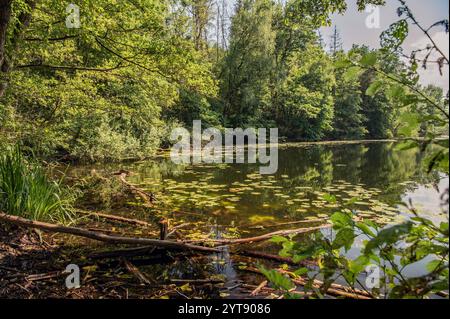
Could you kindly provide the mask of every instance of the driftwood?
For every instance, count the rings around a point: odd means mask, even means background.
[[[165,240],[160,240],[145,238],[126,237],[107,235],[102,233],[90,231],[81,228],[71,227],[30,220],[16,216],[13,216],[0,212],[0,221],[2,221],[21,226],[38,229],[55,233],[63,233],[91,239],[104,242],[111,244],[122,244],[159,247],[168,249],[185,250],[189,250],[214,253],[220,252],[220,250],[213,248],[194,245],[190,244]]]
[[[130,224],[148,227],[153,226],[149,223],[141,220],[133,219],[128,218],[120,216],[107,214],[98,212],[94,212],[79,210],[76,212],[85,215],[94,216],[109,220]]]
[[[254,237],[235,239],[207,239],[199,240],[183,241],[186,243],[200,243],[205,242],[211,244],[215,246],[220,245],[232,245],[250,243],[258,242],[263,241],[270,239],[274,236],[286,236],[292,234],[296,234],[307,233],[323,229],[329,228],[332,226],[329,224],[320,226],[307,228],[294,229],[290,230],[282,230],[262,235]]]

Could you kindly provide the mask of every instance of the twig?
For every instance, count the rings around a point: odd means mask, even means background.
[[[146,285],[151,285],[152,283],[143,273],[139,271],[139,269],[127,260],[124,258],[123,257],[122,261],[129,272],[130,272],[142,283]]]
[[[268,282],[269,281],[264,280],[264,281],[259,284],[261,285],[259,285],[252,291],[250,295],[253,296],[259,295],[258,294],[263,288],[267,286]]]

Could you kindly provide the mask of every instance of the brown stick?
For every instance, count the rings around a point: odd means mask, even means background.
[[[269,225],[251,225],[253,226],[248,225],[244,225],[243,227],[247,227],[251,229],[256,229],[273,228],[282,226],[286,226],[300,224],[310,223],[314,223],[323,222],[327,220],[325,219],[316,219],[312,220],[306,220],[290,222],[273,224]]]
[[[185,279],[170,279],[170,282],[173,283],[180,284],[184,283],[185,284],[187,283],[195,285],[210,284],[215,284],[224,283],[224,280],[216,279],[191,279],[193,280]]]
[[[64,273],[60,271],[55,271],[53,272],[41,274],[35,274],[29,275],[25,277],[27,281],[36,281],[50,279],[56,278],[62,276]]]
[[[0,211],[0,221],[6,222],[21,226],[40,229],[46,231],[56,233],[64,233],[100,241],[112,244],[123,244],[145,246],[152,246],[170,249],[189,250],[216,253],[221,251],[214,248],[200,246],[178,242],[145,238],[125,237],[108,235],[79,228],[74,227],[70,227],[30,220],[16,216],[11,216]]]
[[[359,289],[341,285],[340,284],[332,283],[329,289],[329,291],[340,290],[338,291],[342,290],[343,292],[352,294],[356,296],[361,296],[368,297],[365,299],[372,299],[373,297],[369,292]],[[315,279],[313,282],[313,286],[314,284],[316,288],[321,288],[324,284],[323,282]],[[293,281],[299,283],[297,284],[305,285],[306,283],[305,279],[298,277],[298,278],[293,280]],[[279,272],[286,274],[291,274],[289,272],[281,269],[278,269]]]
[[[112,174],[114,175],[118,175],[119,176],[119,180],[132,191],[139,195],[144,201],[147,205],[151,205],[152,206],[153,199],[153,195],[146,192],[134,185],[125,180],[128,175],[128,172],[121,171],[117,173]]]
[[[292,234],[296,234],[307,233],[331,227],[330,224],[320,226],[307,228],[294,229],[290,230],[283,230],[270,233],[254,237],[247,238],[233,239],[205,239],[201,240],[183,241],[189,243],[198,243],[202,242],[211,243],[215,245],[229,245],[249,243],[258,242],[270,239],[274,236],[286,236]]]
[[[268,282],[269,281],[265,280],[264,281],[259,284],[261,285],[259,285],[252,291],[250,295],[253,296],[259,295],[258,294],[263,288],[267,286]]]
[[[300,262],[294,262],[292,258],[277,256],[279,255],[274,255],[256,251],[242,250],[244,251],[238,251],[233,254],[249,257],[271,260],[275,261],[292,265],[301,265],[312,266],[316,266],[316,262],[304,260]]]
[[[129,272],[130,272],[142,283],[146,285],[151,285],[152,283],[143,273],[139,271],[139,269],[127,260],[123,258],[122,261]]]
[[[270,293],[280,294],[280,291],[266,286],[267,287],[263,287],[259,293],[272,294]],[[290,294],[298,295],[303,297],[307,297],[312,295],[313,294],[309,292],[297,291],[290,291]],[[248,284],[241,284],[240,287],[246,289],[251,289],[252,291],[257,288],[257,286]]]
[[[77,214],[78,213],[91,216],[97,216],[106,219],[114,221],[116,221],[124,223],[148,227],[152,226],[150,223],[143,221],[135,219],[132,219],[120,216],[107,214],[98,212],[93,212],[87,211],[77,210]]]
[[[168,220],[164,218],[163,218],[159,221],[160,231],[160,240],[166,240],[168,236],[168,232],[169,224]]]
[[[365,291],[357,289],[354,289],[350,287],[346,287],[338,284],[332,284],[330,288],[325,292],[328,294],[334,296],[339,296],[354,299],[373,299],[373,297]],[[291,281],[296,284],[301,286],[305,286],[309,281],[301,277],[297,277]],[[313,284],[315,288],[319,289],[323,286],[323,282],[314,279]],[[248,267],[244,270],[260,274],[263,274],[257,269],[252,267]],[[276,269],[281,273],[286,274],[291,274],[288,272],[280,269]]]

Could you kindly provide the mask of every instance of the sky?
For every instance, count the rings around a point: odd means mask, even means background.
[[[379,35],[393,23],[400,19],[397,15],[396,11],[399,6],[398,0],[386,0],[386,5],[379,8],[379,28],[368,28],[365,23],[369,16],[374,17],[370,12],[358,12],[356,4],[356,0],[350,0],[348,3],[348,10],[342,15],[336,14],[332,16],[332,22],[333,26],[320,29],[325,43],[328,45],[335,26],[339,29],[344,49],[347,50],[351,48],[353,44],[367,45],[372,48],[379,48]],[[449,0],[406,0],[406,2],[421,25],[427,28],[436,22],[445,19],[449,19]],[[443,76],[440,75],[436,64],[430,64],[427,70],[420,69],[421,83],[425,85],[430,84],[434,84],[441,87],[447,92],[449,88],[449,77],[448,66],[443,68],[445,71]],[[425,35],[415,26],[410,25],[410,33],[403,46],[404,52],[408,55],[412,50],[425,47],[429,42]],[[447,57],[449,56],[449,36],[443,32],[443,27],[436,27],[431,33],[433,38]],[[436,54],[433,59],[436,60]]]

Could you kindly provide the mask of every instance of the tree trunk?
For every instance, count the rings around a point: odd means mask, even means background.
[[[10,22],[11,16],[11,10],[12,0],[0,0],[0,97],[3,96],[6,89],[6,82],[2,78],[9,70],[9,65],[7,59],[6,52],[6,48],[7,30]]]

